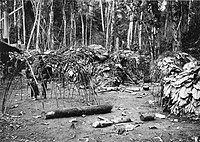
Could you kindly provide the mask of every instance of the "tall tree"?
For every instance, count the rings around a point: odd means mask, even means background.
[[[66,42],[67,42],[66,36],[67,36],[67,18],[66,18],[66,12],[65,12],[66,1],[65,0],[63,0],[62,14],[63,14],[63,23],[64,23],[64,26],[63,29],[64,29],[64,34],[63,34],[63,45],[64,47],[67,47],[67,43]],[[71,38],[70,38],[70,41],[71,41]],[[70,37],[72,37],[70,36]]]

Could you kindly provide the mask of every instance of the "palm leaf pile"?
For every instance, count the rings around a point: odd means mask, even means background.
[[[164,78],[164,86],[163,91],[164,97],[163,95],[163,100],[167,100],[166,103],[167,110],[168,109],[170,109],[171,113],[178,115],[183,114],[190,114],[195,113],[193,114],[199,115],[200,113],[200,65],[198,65],[197,61],[196,63],[190,62],[191,63],[187,63],[184,67],[184,70],[176,76],[172,75],[168,77]],[[187,69],[186,67],[187,65]]]
[[[140,70],[139,66],[141,63],[140,61],[141,55],[137,54],[134,52],[130,50],[120,50],[116,52],[110,55],[110,56],[105,62],[101,63],[97,63],[95,69],[96,67],[96,74],[95,72],[96,77],[96,81],[99,87],[102,88],[106,89],[106,87],[117,87],[121,84],[125,85],[132,84],[137,84],[139,80],[143,79],[143,75],[142,70]],[[144,67],[146,71],[148,69]]]
[[[165,52],[164,54],[159,57],[151,67],[151,77],[154,82],[160,82],[164,77],[168,76],[173,73],[173,74],[177,74],[183,71],[183,66],[187,63],[191,62],[195,62],[197,60],[190,55],[186,53],[180,52]]]
[[[157,61],[157,71],[153,71],[158,73],[162,86],[162,92],[161,99],[163,104],[164,110],[168,110],[173,114],[177,115],[190,114],[194,114],[199,115],[200,113],[200,66],[198,61],[193,58],[189,55],[188,54],[179,52],[180,53],[170,53],[172,54],[166,53],[169,55],[160,57]]]

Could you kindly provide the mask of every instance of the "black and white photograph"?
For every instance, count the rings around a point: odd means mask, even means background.
[[[0,0],[0,142],[200,142],[200,0]]]

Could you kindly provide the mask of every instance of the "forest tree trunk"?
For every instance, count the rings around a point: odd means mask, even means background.
[[[87,25],[88,18],[88,14],[86,14],[86,18],[85,29],[85,46],[87,46],[88,42],[88,38],[87,34],[88,30],[88,23]]]
[[[101,17],[102,27],[102,31],[105,32],[104,20],[104,16],[102,15],[104,15],[103,10],[102,0],[100,0],[101,13]]]
[[[114,33],[115,19],[115,0],[112,1],[111,16],[111,27],[110,28],[111,30],[110,34],[111,32],[110,38],[111,36],[111,40],[110,43],[111,41],[110,48],[111,49],[109,49],[111,53],[112,53],[115,47],[115,37]]]
[[[82,30],[82,46],[86,45],[84,43],[85,39],[84,34],[85,34],[84,30],[85,32],[84,27],[84,22],[82,13],[79,15],[81,16],[81,20]]]
[[[23,43],[25,48],[26,42],[26,30],[25,26],[26,28],[25,23],[25,9],[24,0],[22,0],[22,9],[23,23]]]
[[[31,43],[31,40],[33,36],[35,28],[37,24],[38,19],[39,15],[38,17],[39,13],[38,15],[39,11],[39,9],[40,1],[38,1],[36,9],[36,13],[35,16],[36,14],[35,19],[31,32],[31,33],[29,37],[29,40],[27,45],[27,49],[28,51]]]
[[[131,43],[132,45],[133,31],[133,14],[131,14],[130,17],[129,27],[127,37],[127,48],[130,49]]]
[[[109,1],[108,6],[106,9],[106,46],[105,46],[107,50],[108,51],[109,51],[108,47],[109,39],[109,31],[111,20],[110,12],[111,10],[111,5]]]
[[[39,6],[39,10],[38,8],[39,12],[37,25],[37,29],[36,40],[36,50],[39,51],[40,51],[39,43],[40,31],[40,24],[41,14],[41,10],[42,0],[41,0]]]
[[[138,38],[139,51],[140,50],[142,49],[142,24],[143,16],[143,12],[142,10],[140,14],[139,25]],[[145,0],[142,0],[141,6],[142,8],[145,2]]]
[[[62,9],[63,19],[64,26],[63,29],[64,27],[63,40],[63,45],[65,49],[67,45],[66,42],[67,42],[66,35],[67,31],[66,33],[67,29],[67,23],[66,18],[65,7],[66,1],[64,0],[63,3],[64,1]],[[70,41],[71,43],[71,38]]]

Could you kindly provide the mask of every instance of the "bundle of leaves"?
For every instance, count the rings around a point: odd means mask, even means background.
[[[65,78],[66,80],[69,79],[68,81],[72,81],[75,84],[81,84],[88,85],[92,71],[91,64],[92,64],[91,60],[94,60],[95,55],[93,51],[90,49],[86,47],[74,47],[69,50],[67,50],[60,52],[60,51],[46,55],[45,60],[45,64],[50,64],[54,71],[55,71]]]
[[[155,61],[151,67],[151,77],[152,81],[157,82],[163,81],[162,80],[163,78],[168,76],[172,74],[170,73],[174,73],[177,74],[183,71],[183,66],[187,63],[191,62],[195,62],[197,60],[190,55],[186,53],[182,52],[172,52],[168,51],[163,54]]]
[[[164,81],[163,92],[162,100],[164,104],[165,110],[170,110],[170,112],[176,115],[191,114],[200,115],[200,64],[197,62],[192,62],[185,64],[183,68],[183,71],[181,72],[177,75],[171,75],[167,77],[165,77],[163,81]]]
[[[110,58],[105,62],[104,63],[97,66],[97,70],[98,70],[96,74],[97,76],[96,78],[98,86],[105,87],[113,87],[118,86],[121,84],[125,85],[128,84],[137,84],[139,80],[143,79],[143,77],[145,73],[145,71],[148,71],[149,66],[144,66],[147,65],[149,63],[147,58],[144,56],[142,56],[130,50],[120,50],[110,55]]]
[[[113,62],[113,61],[109,59],[109,61],[102,64],[96,64],[95,69],[96,67],[95,76],[93,77],[95,81],[95,82],[98,87],[98,89],[106,87],[117,87],[121,84],[123,83],[123,79],[125,75],[123,72],[122,68],[120,64],[115,64],[115,62]]]

